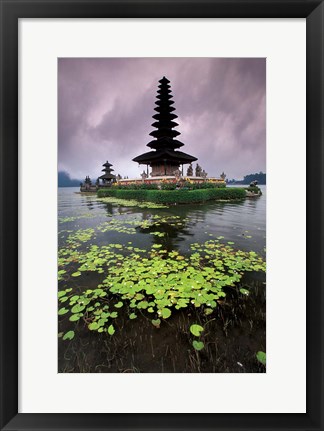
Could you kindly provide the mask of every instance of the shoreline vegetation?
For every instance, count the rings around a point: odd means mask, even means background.
[[[161,204],[189,204],[202,203],[213,200],[218,201],[229,201],[245,199],[246,197],[259,196],[261,195],[261,191],[258,187],[240,188],[231,188],[219,187],[203,188],[188,190],[189,189],[169,190],[148,189],[140,188],[131,188],[124,186],[126,187],[114,187],[107,189],[99,189],[97,193],[98,198],[113,198],[130,200],[145,201]]]

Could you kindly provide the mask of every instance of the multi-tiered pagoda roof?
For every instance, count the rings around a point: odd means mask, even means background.
[[[116,176],[111,172],[115,170],[110,167],[114,166],[107,161],[102,166],[105,168],[101,170],[105,173],[103,175],[98,178],[101,179],[104,181],[108,181],[115,180],[116,178]]]
[[[152,170],[151,175],[154,176],[173,175],[176,169],[179,169],[180,165],[189,164],[197,160],[197,158],[183,152],[176,150],[184,145],[184,144],[175,138],[181,133],[173,129],[179,125],[174,121],[178,116],[174,113],[175,109],[172,105],[174,104],[168,79],[164,77],[159,81],[157,100],[155,103],[158,106],[153,109],[158,113],[152,116],[155,121],[152,125],[156,129],[149,134],[155,139],[149,142],[147,146],[153,150],[140,155],[133,159],[133,161],[151,166]]]

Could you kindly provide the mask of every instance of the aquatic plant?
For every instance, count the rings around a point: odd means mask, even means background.
[[[80,229],[72,233],[67,237],[66,242],[69,246],[70,248],[74,249],[79,247],[82,243],[87,242],[93,237],[94,237],[95,231],[92,227],[87,229]]]
[[[196,324],[194,324],[190,326],[190,331],[194,336],[199,337],[204,330],[204,328],[200,325]]]
[[[89,289],[76,293],[69,287],[59,292],[58,299],[61,306],[58,312],[63,319],[68,318],[70,322],[83,321],[90,331],[105,332],[112,336],[116,329],[113,323],[121,309],[129,315],[130,320],[136,319],[138,313],[144,313],[157,328],[177,310],[190,307],[201,308],[205,315],[212,314],[220,299],[226,296],[224,289],[229,286],[236,286],[246,271],[265,271],[265,261],[253,251],[247,252],[233,249],[232,244],[221,243],[221,237],[201,244],[197,243],[192,244],[190,253],[183,255],[176,251],[167,252],[161,244],[154,244],[150,250],[140,249],[128,244],[91,245],[84,251],[75,251],[78,243],[95,233],[88,229],[86,233],[76,232],[76,236],[70,236],[66,243],[71,249],[61,249],[59,255],[60,277],[83,277],[89,272],[96,272],[102,275],[102,280],[96,289]],[[198,324],[190,329],[193,336],[202,332]],[[197,351],[202,349],[201,341],[196,340],[193,346]],[[157,218],[147,222],[153,224],[162,221]],[[66,333],[62,339],[72,339]]]
[[[197,324],[194,324],[190,326],[190,332],[196,337],[200,337],[201,333],[205,330],[204,329],[201,325]],[[193,340],[192,344],[195,350],[198,351],[202,350],[204,347],[204,343],[200,340],[194,339],[196,340]]]
[[[131,198],[132,196],[128,195],[123,198],[123,192],[129,192],[124,190],[114,190],[116,189],[108,191],[110,192],[108,193],[117,194],[117,197],[111,196],[103,197],[98,196],[98,200],[104,203],[109,203],[117,205],[121,205],[127,207],[152,208],[150,209],[161,208],[167,208],[167,206],[162,204],[142,201]],[[141,191],[140,189],[135,192],[137,197],[139,200],[142,196],[145,197],[146,193]],[[118,198],[119,194],[121,198]],[[127,199],[129,197],[132,199]]]
[[[136,229],[135,227],[140,225],[139,221],[128,220],[124,220],[112,219],[111,221],[107,222],[105,222],[97,226],[97,230],[103,233],[107,232],[108,231],[113,231],[121,233],[132,234],[136,234]]]
[[[96,216],[93,214],[89,213],[85,213],[85,214],[77,216],[63,217],[59,217],[58,220],[59,223],[73,222],[74,221],[86,218],[93,218]]]
[[[256,355],[257,360],[263,365],[265,366],[266,364],[266,353],[262,351],[258,351]]]
[[[195,349],[195,350],[199,351],[203,349],[204,347],[204,343],[201,341],[194,340],[192,344]]]

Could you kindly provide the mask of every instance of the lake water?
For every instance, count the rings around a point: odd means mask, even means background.
[[[223,202],[198,205],[179,205],[164,209],[151,209],[129,208],[116,205],[102,203],[98,201],[95,194],[79,194],[79,188],[58,188],[58,215],[59,219],[78,217],[85,217],[59,224],[59,229],[79,229],[94,228],[99,224],[115,218],[121,221],[134,220],[147,220],[152,215],[170,215],[180,216],[185,222],[179,230],[171,229],[165,239],[169,249],[178,249],[182,252],[186,252],[190,244],[194,242],[204,242],[212,237],[223,236],[226,240],[234,242],[239,249],[246,250],[253,250],[263,255],[266,244],[266,186],[260,186],[262,193],[261,198],[252,198],[232,203]],[[98,243],[128,240],[126,235],[110,231],[97,236]],[[132,240],[138,246],[150,246],[154,240],[151,235],[139,232]]]
[[[254,273],[247,276],[242,285],[249,286],[250,296],[242,301],[236,294],[229,292],[227,301],[210,324],[211,338],[208,345],[207,353],[202,353],[198,360],[195,352],[188,353],[187,338],[184,328],[194,321],[201,318],[196,311],[181,311],[158,330],[146,322],[145,315],[130,325],[125,316],[119,325],[123,330],[123,335],[114,336],[114,341],[103,339],[101,334],[91,332],[78,325],[78,337],[69,343],[59,339],[59,372],[264,372],[255,359],[255,352],[265,349],[265,274]],[[78,188],[58,188],[58,226],[59,248],[65,247],[70,234],[79,230],[94,229],[95,235],[81,245],[83,250],[93,244],[100,246],[117,243],[125,246],[131,242],[133,247],[149,250],[153,244],[160,244],[168,251],[176,250],[185,255],[189,254],[191,244],[204,242],[221,237],[224,242],[234,243],[233,248],[245,251],[255,251],[265,259],[266,235],[266,186],[260,186],[263,195],[258,198],[250,198],[237,202],[219,202],[197,205],[180,205],[157,209],[132,207],[102,202],[98,200],[95,194],[80,194]],[[87,283],[93,288],[100,280],[97,275],[85,278],[65,280],[59,283],[59,290],[71,285],[76,292]],[[158,230],[162,235],[154,235],[151,230],[138,228],[137,223],[152,219],[159,216],[162,221]],[[62,317],[60,321],[60,330],[64,332],[68,322]],[[176,222],[171,223],[163,222],[163,218],[172,216]],[[110,229],[101,228],[109,223]]]

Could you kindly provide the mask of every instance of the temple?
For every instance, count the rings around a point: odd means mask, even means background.
[[[110,185],[115,182],[116,182],[116,176],[111,172],[115,170],[110,167],[114,166],[107,161],[102,166],[105,168],[101,170],[105,173],[103,175],[98,178],[98,180],[102,180],[103,185]]]
[[[133,161],[143,164],[147,166],[147,176],[149,175],[148,168],[151,167],[151,177],[164,176],[174,176],[179,170],[181,165],[181,173],[183,176],[183,165],[193,163],[197,158],[183,152],[175,150],[185,145],[175,138],[181,133],[173,128],[179,125],[174,121],[178,116],[174,114],[175,108],[171,106],[173,105],[171,92],[168,78],[163,77],[159,82],[160,83],[157,98],[155,111],[158,113],[152,116],[156,121],[151,125],[157,129],[151,132],[150,135],[155,138],[146,145],[153,150],[145,153],[134,158]]]

